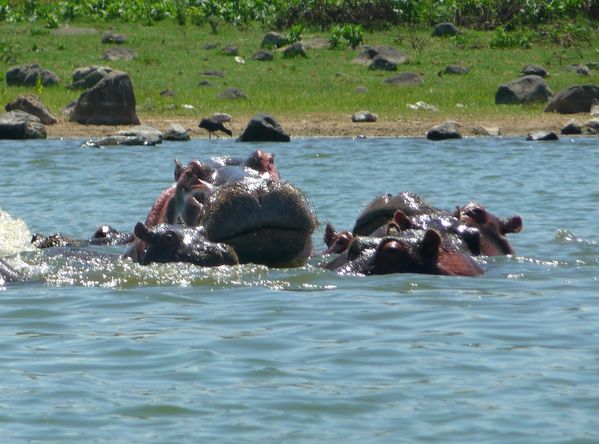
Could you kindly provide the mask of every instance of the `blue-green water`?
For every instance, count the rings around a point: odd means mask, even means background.
[[[599,442],[599,252],[597,179],[599,148],[597,139],[564,140],[553,143],[531,143],[517,138],[432,142],[421,139],[304,139],[264,147],[275,154],[281,176],[303,189],[312,202],[322,226],[314,237],[316,250],[322,249],[322,228],[328,220],[338,228],[350,228],[364,204],[383,192],[415,191],[435,206],[449,208],[476,199],[498,216],[522,215],[525,230],[509,237],[518,255],[482,260],[486,274],[476,279],[405,274],[370,277],[339,276],[319,268],[317,258],[301,269],[274,270],[252,265],[209,270],[176,263],[143,267],[116,260],[92,262],[46,259],[24,252],[7,259],[36,282],[6,285],[0,292],[0,441],[4,443],[199,443],[258,443],[523,442]],[[60,233],[88,238],[100,222],[125,230],[144,220],[153,199],[171,182],[174,158],[184,161],[225,154],[245,156],[257,147],[225,140],[201,140],[150,147],[82,149],[78,140],[36,142],[0,141],[0,250],[2,256],[24,249],[31,232]]]

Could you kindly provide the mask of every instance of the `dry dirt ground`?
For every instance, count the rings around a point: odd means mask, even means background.
[[[356,137],[360,136],[373,137],[423,137],[430,128],[447,120],[433,114],[424,114],[408,118],[379,118],[377,122],[369,123],[353,123],[349,115],[311,115],[298,116],[292,119],[276,117],[283,129],[293,137]],[[533,116],[508,116],[487,118],[481,117],[470,117],[455,119],[459,124],[459,129],[463,136],[477,135],[475,127],[498,128],[502,136],[525,136],[531,132],[543,130],[559,131],[572,117],[583,123],[591,117],[587,114],[571,115],[563,115],[551,113],[541,113]],[[58,123],[47,127],[48,138],[90,138],[113,134],[130,126],[107,126],[85,125],[69,122],[61,119]],[[191,130],[191,137],[208,138],[207,132],[198,127],[199,117],[149,117],[140,116],[141,123],[164,131],[173,123],[178,123]],[[232,129],[234,138],[241,134],[251,116],[234,116],[233,121],[227,125]]]

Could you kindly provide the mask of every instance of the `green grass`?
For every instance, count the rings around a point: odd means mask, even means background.
[[[128,72],[133,80],[139,117],[176,116],[200,116],[220,111],[236,115],[250,115],[260,110],[282,117],[295,117],[305,114],[348,114],[365,108],[385,118],[411,118],[417,113],[406,106],[421,100],[438,107],[440,117],[523,115],[542,112],[544,105],[520,106],[495,106],[493,97],[499,85],[518,77],[523,64],[532,63],[544,65],[551,75],[547,80],[554,93],[573,84],[596,83],[599,71],[593,71],[589,78],[564,70],[566,64],[599,62],[599,40],[593,32],[589,42],[569,42],[569,49],[545,39],[535,39],[532,49],[491,49],[490,44],[494,32],[468,31],[458,38],[433,38],[429,29],[420,31],[397,28],[375,33],[365,32],[366,45],[390,44],[408,53],[410,62],[399,67],[399,71],[416,71],[424,76],[425,85],[398,87],[384,84],[383,80],[395,73],[373,71],[351,62],[358,52],[350,48],[309,50],[309,58],[284,59],[279,52],[271,63],[251,60],[266,31],[257,27],[242,29],[222,24],[217,35],[211,33],[209,26],[179,25],[172,21],[164,21],[152,26],[136,24],[77,23],[70,26],[93,26],[100,32],[96,35],[56,36],[49,29],[25,23],[0,23],[0,74],[3,78],[9,67],[27,63],[36,63],[55,72],[62,79],[59,86],[42,88],[41,97],[55,115],[70,101],[77,99],[81,91],[70,91],[65,86],[72,81],[72,72],[76,67],[101,64]],[[137,51],[138,57],[135,61],[104,62],[99,58],[107,46],[100,43],[102,33],[111,27],[129,37],[124,46]],[[232,57],[221,54],[219,49],[205,50],[203,45],[217,42],[221,48],[229,44],[237,45],[246,64],[237,64]],[[8,87],[3,80],[0,86],[0,101],[5,104],[22,92],[37,92],[35,88]],[[217,98],[219,91],[230,86],[240,87],[247,95],[248,100],[224,100]],[[209,78],[215,87],[198,87],[203,70],[223,70],[225,78]],[[451,62],[471,67],[467,75],[438,75]],[[176,98],[162,98],[159,93],[166,88],[176,91]],[[317,36],[328,38],[327,34],[304,30],[304,37]],[[358,85],[368,87],[366,95],[354,92]],[[182,104],[193,104],[194,110],[183,109]]]

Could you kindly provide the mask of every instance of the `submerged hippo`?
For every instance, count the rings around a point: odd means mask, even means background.
[[[211,197],[205,213],[203,222],[207,239],[214,242],[223,242],[233,246],[241,263],[251,262],[276,267],[284,267],[299,266],[305,264],[312,251],[311,236],[317,225],[317,220],[312,207],[302,192],[294,186],[286,182],[258,180],[249,177],[244,180],[217,187]]]
[[[397,195],[386,194],[373,200],[358,217],[352,231],[353,235],[370,235],[384,227],[390,222],[395,222],[402,229],[436,229],[441,235],[450,234],[460,237],[468,247],[473,255],[484,255],[493,256],[498,255],[513,254],[513,250],[504,234],[519,232],[522,228],[522,220],[520,216],[501,219],[488,212],[482,205],[475,203],[470,203],[452,212],[430,206],[414,193],[404,192]]]
[[[483,274],[482,268],[470,255],[446,246],[443,241],[442,237],[436,230],[430,229],[425,231],[409,229],[390,236],[380,237],[356,237],[345,252],[325,267],[341,274],[375,275],[395,273],[414,273],[463,276],[477,276]]]
[[[458,207],[454,214],[461,222],[470,227],[478,229],[481,235],[481,254],[489,256],[506,255],[515,254],[505,235],[509,233],[516,233],[521,231],[523,226],[522,218],[517,215],[510,217],[501,219],[487,211],[485,207],[475,202],[471,202],[461,207]]]
[[[32,237],[31,244],[40,249],[56,247],[82,247],[92,245],[122,245],[133,241],[134,238],[132,233],[118,231],[110,225],[104,224],[98,226],[92,236],[88,239],[77,239],[66,236],[61,233],[55,233],[47,236],[36,232]]]
[[[200,228],[184,227],[186,226],[163,224],[149,227],[139,222],[135,227],[134,232],[137,239],[132,249],[125,255],[146,266],[151,263],[184,262],[207,267],[225,265],[237,265],[239,261],[233,248],[223,243],[216,243],[206,240]]]

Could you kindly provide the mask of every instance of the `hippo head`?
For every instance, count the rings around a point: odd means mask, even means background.
[[[256,179],[247,177],[243,180],[227,184],[217,188],[210,198],[203,221],[208,239],[214,242],[223,242],[233,246],[242,264],[250,262],[277,267],[299,266],[305,264],[311,252],[311,236],[317,224],[313,208],[301,191],[291,184],[278,181]]]
[[[160,224],[149,228],[141,223],[137,223],[134,230],[135,235],[141,242],[142,247],[138,248],[137,259],[141,265],[147,265],[153,262],[165,263],[170,262],[186,262],[201,266],[238,265],[238,259],[234,250],[228,245],[207,241],[203,235],[200,228],[192,228],[179,225]]]
[[[462,223],[468,226],[477,228],[480,232],[481,240],[481,254],[491,256],[513,254],[514,252],[505,235],[509,233],[516,233],[521,231],[523,226],[522,218],[518,215],[507,218],[501,219],[487,211],[484,206],[475,202],[470,202],[462,207],[458,207],[454,214]]]
[[[388,193],[378,197],[371,201],[358,217],[352,231],[356,235],[370,235],[378,228],[384,225],[392,218],[397,210],[401,210],[408,216],[435,212],[436,210],[423,201],[417,194],[409,192],[402,192],[394,196]]]
[[[395,273],[413,273],[449,275],[476,276],[482,274],[482,270],[470,255],[455,251],[449,251],[444,248],[441,234],[431,228],[427,230],[406,230],[396,235],[379,238],[358,238],[352,242],[347,253],[347,263],[337,270],[341,273],[372,275],[377,275]]]
[[[324,241],[327,248],[322,254],[340,254],[347,250],[355,237],[347,230],[339,232],[335,232],[333,226],[329,223],[325,227]]]
[[[94,233],[90,239],[90,244],[95,245],[118,245],[125,244],[134,240],[134,237],[131,233],[121,232],[117,230],[111,226],[106,224],[102,224],[97,227]]]
[[[280,180],[280,175],[278,170],[275,165],[274,160],[275,156],[273,154],[259,150],[257,150],[245,161],[244,166],[258,172],[260,176],[269,178],[272,180]]]

